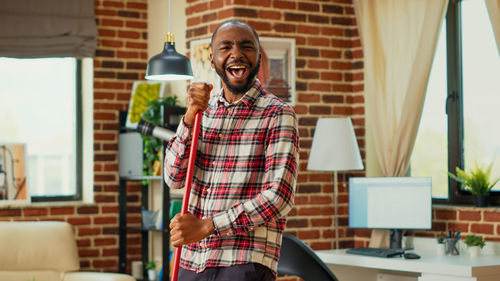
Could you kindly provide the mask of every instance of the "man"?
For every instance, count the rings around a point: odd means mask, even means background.
[[[174,138],[167,145],[165,159],[165,181],[170,188],[183,188],[186,173],[192,129],[196,112],[204,110],[198,146],[188,214],[175,216],[170,224],[172,245],[178,247],[183,245],[179,275],[179,280],[275,280],[277,264],[286,215],[293,206],[293,199],[297,170],[298,137],[296,116],[292,108],[264,89],[256,78],[260,64],[260,47],[258,35],[253,28],[242,22],[231,20],[220,25],[214,32],[211,42],[212,46],[211,63],[222,80],[222,90],[209,96],[213,86],[203,83],[193,83],[188,90],[187,110]]]

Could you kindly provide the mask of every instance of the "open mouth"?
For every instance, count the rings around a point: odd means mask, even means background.
[[[238,79],[239,79],[243,78],[247,71],[247,67],[243,65],[234,65],[229,67],[228,66],[227,70],[231,75],[232,76]]]

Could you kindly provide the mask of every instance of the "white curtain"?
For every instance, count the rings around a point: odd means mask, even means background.
[[[500,54],[500,0],[485,0],[488,12],[492,25],[497,45],[497,48]]]
[[[365,99],[369,121],[373,126],[374,142],[382,171],[385,176],[403,176],[407,172],[422,112],[426,89],[437,42],[439,32],[448,4],[448,0],[354,0],[357,21],[360,31],[364,54],[365,72]]]

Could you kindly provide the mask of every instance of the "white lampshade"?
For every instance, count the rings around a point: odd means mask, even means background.
[[[338,171],[361,170],[364,168],[352,123],[350,118],[322,118],[318,120],[313,139],[308,162],[307,170],[320,171]]]

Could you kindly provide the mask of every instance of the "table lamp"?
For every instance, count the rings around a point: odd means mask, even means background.
[[[317,122],[308,161],[307,170],[314,171],[318,171],[333,172],[334,192],[334,205],[335,213],[334,217],[335,231],[335,243],[336,249],[339,249],[338,209],[338,191],[337,172],[342,171],[363,170],[364,166],[362,161],[352,123],[350,118],[320,118]]]

